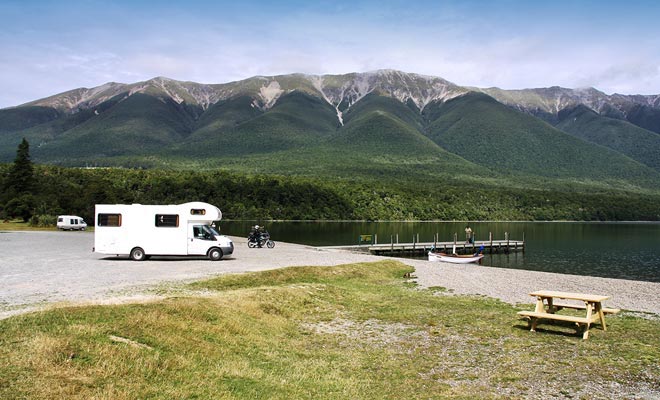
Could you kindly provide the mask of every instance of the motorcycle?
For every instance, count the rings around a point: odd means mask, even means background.
[[[265,246],[269,248],[274,248],[275,242],[270,239],[270,233],[266,232],[256,234],[248,236],[248,247],[253,248],[258,247],[260,248]]]

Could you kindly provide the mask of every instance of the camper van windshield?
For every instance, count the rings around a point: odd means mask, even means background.
[[[202,228],[205,232],[211,235],[215,236],[219,236],[220,234],[212,227],[208,225],[203,225]]]

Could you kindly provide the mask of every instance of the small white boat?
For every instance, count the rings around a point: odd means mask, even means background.
[[[450,254],[439,252],[429,251],[429,261],[439,261],[448,262],[456,264],[467,264],[481,260],[485,256],[481,253],[484,251],[484,246],[479,247],[479,252],[472,254],[456,254],[456,244],[452,249],[452,254]]]
[[[428,261],[439,261],[453,263],[468,263],[477,262],[485,256],[483,254],[465,255],[451,254],[430,252],[428,254]]]
[[[480,261],[484,256],[482,253],[484,249],[484,245],[479,248],[479,252],[472,255],[458,255],[456,252],[456,245],[454,245],[452,249],[452,254],[449,254],[441,252],[434,252],[433,249],[428,253],[428,261],[439,261],[453,263],[458,263],[462,264],[476,262]]]

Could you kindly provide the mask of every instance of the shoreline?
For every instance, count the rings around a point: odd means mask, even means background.
[[[611,297],[603,303],[607,307],[619,308],[623,311],[653,314],[652,318],[660,318],[660,302],[656,301],[660,293],[660,283],[654,282],[566,274],[474,265],[464,265],[440,263],[436,266],[411,261],[416,270],[417,282],[422,287],[444,287],[454,294],[484,296],[495,298],[513,305],[533,305],[536,299],[528,294],[538,290],[548,290],[568,292],[576,292],[605,295]]]
[[[232,237],[236,250],[232,256],[217,262],[212,262],[205,258],[175,259],[155,256],[151,261],[135,262],[123,258],[109,257],[89,252],[93,245],[93,234],[86,232],[33,232],[17,231],[3,233],[0,242],[0,288],[0,319],[14,315],[60,305],[112,304],[116,302],[154,300],[155,289],[167,285],[180,286],[187,282],[212,278],[226,273],[240,273],[299,266],[328,266],[393,259],[415,268],[414,280],[420,288],[443,287],[446,294],[487,296],[515,305],[532,305],[535,300],[528,293],[537,290],[549,290],[598,294],[610,296],[604,305],[634,312],[654,314],[645,317],[660,318],[660,283],[564,274],[483,266],[472,264],[463,265],[381,256],[281,242],[277,242],[275,249],[248,249],[245,237]],[[39,247],[32,246],[35,240],[41,243]]]

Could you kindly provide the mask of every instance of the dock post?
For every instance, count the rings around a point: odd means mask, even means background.
[[[396,237],[396,243],[399,244],[399,236],[397,232]]]
[[[393,235],[391,235],[391,251],[393,254],[393,246],[394,242]]]
[[[509,251],[509,236],[508,232],[505,232],[506,247],[505,251],[508,255]]]
[[[493,251],[493,239],[492,232],[489,232],[490,249],[490,252],[492,255]]]
[[[413,235],[413,249],[412,249],[414,253],[415,247],[416,249],[415,235]]]
[[[434,236],[434,248],[437,247],[438,235],[438,234],[437,232]]]
[[[377,234],[374,234],[374,244],[378,244],[377,238]]]
[[[522,251],[524,255],[525,252],[525,234],[523,230],[522,237]]]

